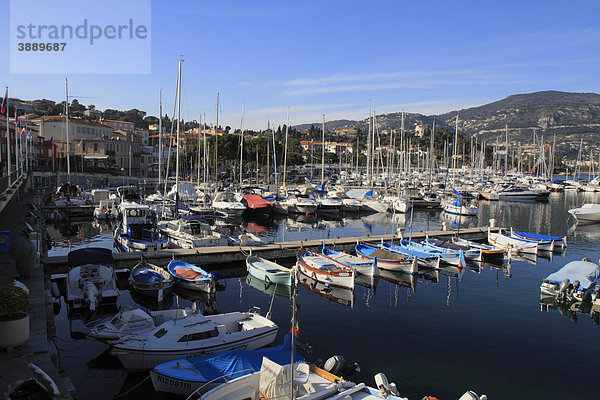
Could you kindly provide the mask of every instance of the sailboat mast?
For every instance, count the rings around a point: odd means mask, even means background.
[[[218,125],[219,111],[219,93],[217,93],[216,112],[216,116],[215,137],[215,184],[219,183],[218,182],[218,131],[219,123]]]
[[[505,128],[505,168],[504,175],[506,176],[508,169],[508,127],[506,123]]]
[[[65,77],[65,99],[66,97],[65,105],[66,123],[65,121],[66,133],[66,151],[67,155],[66,159],[67,163],[67,183],[70,183],[70,163],[69,159],[70,153],[69,130],[69,111],[68,88],[68,81]],[[8,110],[7,113],[8,115]]]
[[[367,178],[368,186],[371,187],[372,185],[371,166],[370,168],[371,162],[371,146],[372,148],[371,141],[371,136],[372,122],[371,120],[372,116],[371,103],[371,99],[369,99],[369,112],[368,123],[369,123],[367,139],[367,162],[366,166],[367,170]]]
[[[243,127],[245,110],[245,105],[243,102],[242,107],[242,112],[240,126],[240,176],[239,181],[240,187],[241,189],[243,178],[243,155],[244,133],[244,125]]]
[[[207,151],[206,130],[206,116],[204,113],[203,124],[203,186],[206,187],[207,178],[208,172],[208,165]]]
[[[286,175],[287,161],[288,139],[289,129],[289,125],[290,107],[288,106],[287,116],[286,123],[285,139],[284,154],[283,178],[283,189],[286,190]]]
[[[326,115],[322,114],[322,120],[323,118],[322,127],[322,152],[321,173],[321,185],[324,185],[324,170],[325,150],[325,116]]]
[[[178,68],[177,91],[177,127],[176,150],[176,177],[175,190],[178,194],[179,170],[179,155],[180,133],[180,113],[181,83],[181,65],[184,60],[180,58],[178,64]]]
[[[202,115],[200,112],[199,116],[198,127],[197,144],[196,159],[197,175],[197,179],[198,187],[200,184],[200,149],[202,120]]]
[[[160,187],[162,171],[161,172],[162,166],[162,158],[163,154],[162,141],[162,89],[160,89],[159,92],[159,142],[158,171],[158,188],[160,192]]]
[[[272,145],[273,149],[272,153],[273,157],[274,179],[274,184],[277,185],[277,168],[276,149],[275,136],[274,125],[271,130],[272,136]]]
[[[6,88],[6,92],[5,96],[7,100],[6,109],[6,132],[7,154],[7,170],[9,186],[13,185],[12,184],[11,165],[10,142],[10,136],[9,131],[10,127],[9,122],[9,115],[8,92],[8,85]],[[52,147],[51,145],[53,154],[54,154],[53,144]]]

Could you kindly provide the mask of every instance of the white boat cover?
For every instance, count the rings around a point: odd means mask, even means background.
[[[263,357],[260,373],[259,389],[261,393],[270,399],[281,398],[290,398],[290,383],[291,377],[289,373],[291,368],[286,368],[272,361],[265,357]]]
[[[568,263],[561,269],[549,275],[546,279],[551,282],[559,283],[568,278],[572,282],[579,279],[581,289],[584,290],[594,286],[600,279],[600,266],[594,263],[586,261],[573,261]]]

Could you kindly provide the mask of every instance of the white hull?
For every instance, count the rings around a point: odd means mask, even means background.
[[[588,222],[600,222],[600,204],[585,204],[581,207],[568,210],[569,214],[571,214],[577,221]]]
[[[490,245],[492,245],[504,248],[507,251],[518,253],[522,253],[537,254],[538,250],[538,243],[525,242],[520,240],[515,239],[500,233],[493,233],[490,231],[488,231],[488,241]]]
[[[252,350],[267,346],[273,342],[277,334],[278,328],[272,328],[256,336],[246,336],[245,338],[237,340],[231,337],[231,341],[205,347],[189,348],[178,350],[159,350],[155,351],[140,349],[124,349],[116,346],[110,353],[117,356],[125,368],[133,370],[145,370],[162,363],[176,359],[224,352],[229,350],[241,348],[247,350]]]

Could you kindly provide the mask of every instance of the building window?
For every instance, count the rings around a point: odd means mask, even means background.
[[[94,153],[98,152],[98,144],[96,143],[94,143]]]

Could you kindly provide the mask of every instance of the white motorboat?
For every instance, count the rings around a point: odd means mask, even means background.
[[[572,215],[577,221],[588,222],[600,222],[600,204],[585,203],[582,207],[570,209],[569,208],[568,213]]]
[[[94,217],[99,220],[108,220],[112,219],[117,218],[118,214],[118,210],[112,199],[103,199],[105,200],[100,200],[98,206],[95,207],[94,212]]]
[[[215,210],[220,211],[225,213],[231,217],[238,217],[242,215],[246,209],[246,206],[237,200],[236,194],[230,191],[222,191],[216,193],[212,202],[212,206]]]
[[[195,314],[172,320],[166,321],[152,330],[147,332],[126,336],[116,341],[111,342],[110,354],[118,357],[125,368],[135,370],[146,370],[154,366],[171,360],[193,356],[219,353],[238,348],[249,350],[260,348],[271,344],[277,335],[278,327],[275,323],[260,314],[258,308],[247,312],[236,312],[206,316],[199,314]]]
[[[518,187],[510,186],[498,192],[499,199],[502,200],[512,201],[535,200],[540,197],[536,191],[528,190]]]
[[[318,205],[316,201],[307,195],[301,194],[289,194],[287,198],[281,202],[282,207],[286,209],[288,213],[294,213],[308,215],[315,213]]]
[[[479,211],[479,207],[477,203],[471,202],[467,203],[454,199],[450,198],[442,201],[443,211],[447,213],[456,215],[465,216],[477,216]]]
[[[120,204],[123,219],[120,225],[116,227],[114,234],[115,242],[120,251],[154,251],[166,249],[169,244],[168,238],[160,233],[157,228],[154,219],[156,214],[146,205],[134,203]]]
[[[310,196],[316,201],[317,205],[317,210],[319,213],[332,214],[338,214],[341,210],[343,203],[341,199],[332,198],[328,196],[326,192],[318,190],[310,193]]]
[[[134,335],[152,330],[166,321],[184,317],[198,312],[194,302],[193,307],[184,309],[172,309],[147,312],[141,309],[127,309],[119,311],[117,314],[108,320],[101,321],[91,324],[88,336],[102,340],[115,340],[128,335]]]
[[[598,288],[600,288],[600,266],[585,257],[582,261],[572,261],[568,263],[559,270],[547,276],[543,281],[540,287],[542,296],[548,296],[555,297],[557,301],[594,301],[598,296]]]
[[[160,231],[167,236],[171,247],[188,249],[201,247],[220,246],[228,246],[228,239],[223,235],[213,230],[209,224],[200,216],[194,214],[183,216],[176,220],[166,221],[158,225]]]
[[[116,304],[119,295],[114,270],[114,263],[111,250],[102,248],[85,248],[71,251],[68,255],[68,264],[69,268],[66,279],[66,294],[65,299],[71,310],[81,310],[85,309],[94,310],[99,306]]]

